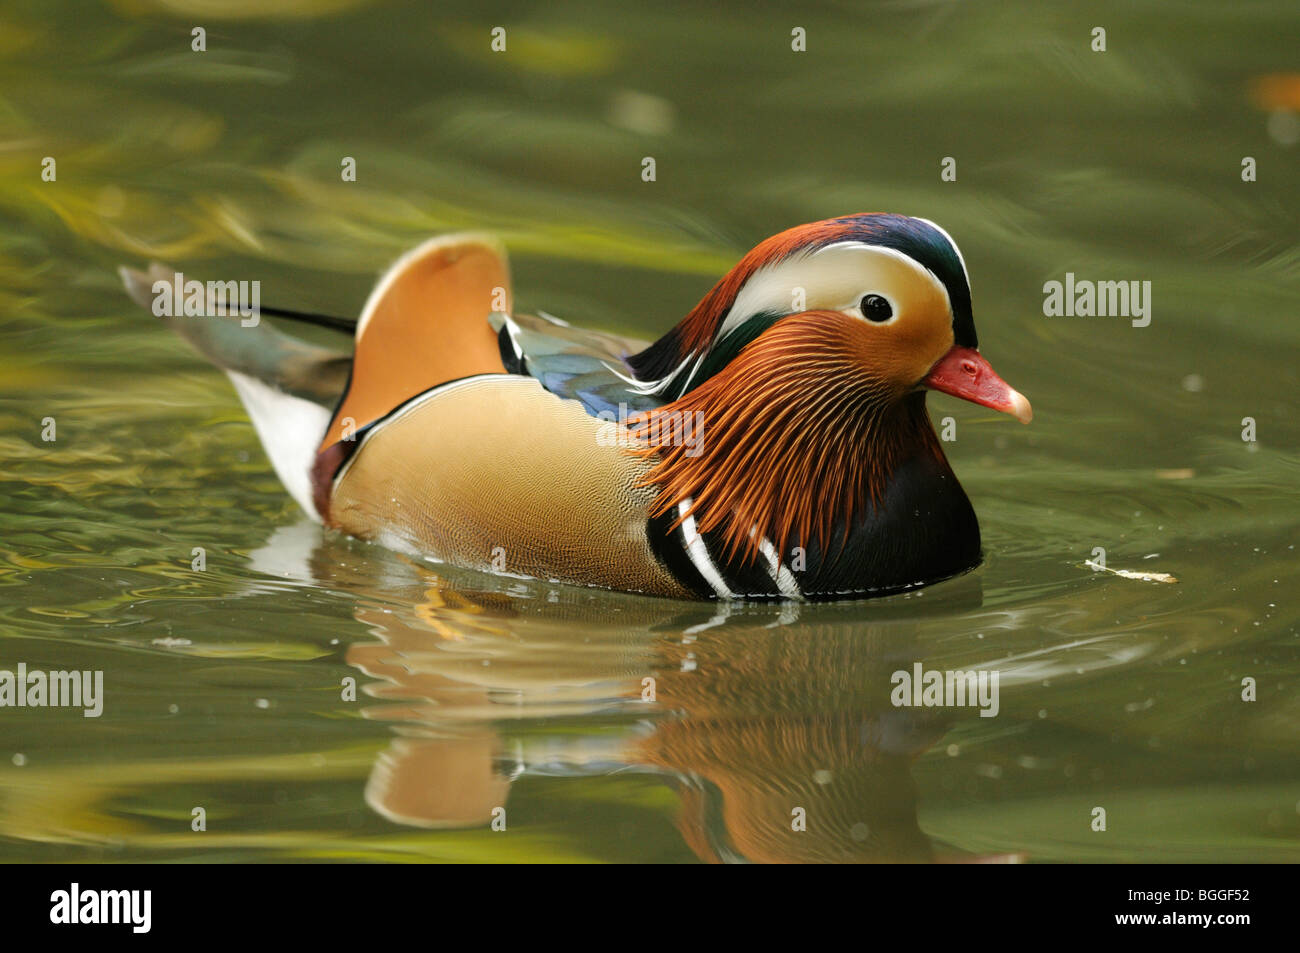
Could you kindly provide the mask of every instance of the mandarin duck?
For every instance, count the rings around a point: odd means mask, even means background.
[[[926,391],[937,390],[1030,422],[1030,403],[1001,379],[979,352],[966,265],[948,232],[926,219],[872,212],[801,225],[764,240],[741,259],[674,328],[651,344],[571,326],[549,315],[514,312],[505,249],[490,236],[463,234],[434,238],[405,255],[379,281],[356,322],[351,356],[305,343],[264,322],[228,317],[163,317],[231,378],[286,489],[312,517],[339,531],[432,560],[490,572],[667,597],[717,599],[846,599],[891,594],[966,573],[982,560],[979,524],[927,415]],[[129,293],[146,307],[169,289],[175,273],[155,263],[147,273],[121,269]],[[260,313],[353,329],[345,320],[263,307]]]

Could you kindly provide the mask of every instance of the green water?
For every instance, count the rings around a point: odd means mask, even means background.
[[[0,707],[0,859],[18,860],[646,861],[1020,858],[1042,861],[1292,861],[1300,859],[1300,655],[1297,651],[1298,308],[1296,55],[1300,24],[1294,3],[989,4],[655,5],[638,12],[567,3],[460,5],[179,0],[5,3],[0,20],[0,668],[103,670],[105,711]],[[261,280],[263,303],[354,315],[385,263],[431,234],[468,227],[498,231],[512,250],[518,305],[628,335],[653,336],[673,324],[751,244],[791,224],[868,209],[928,216],[957,238],[969,267],[983,353],[1037,410],[1031,427],[938,395],[931,415],[956,421],[947,452],[981,519],[987,562],[970,576],[886,601],[796,607],[691,605],[454,572],[318,530],[281,490],[227,381],[121,295],[115,267],[161,259],[195,275]],[[1043,284],[1065,276],[1152,282],[1152,320],[1043,316]],[[919,662],[927,669],[999,671],[1000,710],[893,707],[890,676]],[[1162,584],[1087,568],[1096,546],[1111,568],[1177,577]],[[357,182],[341,182],[341,157],[357,159]],[[207,52],[190,50],[192,27],[206,27]],[[957,181],[940,181],[942,157],[956,158]],[[807,30],[807,53],[790,50],[793,27]],[[1092,27],[1107,28],[1106,52],[1090,49]],[[506,52],[489,50],[495,25],[507,29]],[[1257,182],[1242,182],[1242,157],[1257,160]],[[57,180],[41,181],[43,157],[56,158]]]

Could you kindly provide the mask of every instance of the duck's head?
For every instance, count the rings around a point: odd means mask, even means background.
[[[709,293],[671,333],[628,361],[638,377],[669,399],[677,397],[721,371],[744,347],[784,321],[796,324],[804,332],[808,360],[823,361],[826,337],[855,352],[858,372],[898,399],[919,387],[937,390],[1011,415],[1028,424],[1033,414],[1028,400],[1004,382],[978,350],[968,275],[961,253],[946,231],[928,220],[887,213],[865,213],[798,226],[771,237],[752,249]],[[799,360],[798,348],[790,348],[789,359]],[[756,345],[771,345],[780,334]]]
[[[736,549],[743,548],[755,523],[778,545],[792,536],[829,535],[834,520],[863,500],[879,501],[894,467],[922,447],[943,458],[924,409],[924,390],[937,390],[1010,415],[1027,424],[1033,414],[1028,400],[1002,380],[978,349],[968,275],[960,251],[945,230],[928,220],[873,212],[802,225],[769,238],[750,251],[670,333],[627,361],[644,391],[666,401],[660,412],[702,411],[705,431],[698,448],[659,446],[653,480],[661,489],[661,507],[690,498],[703,528],[734,521],[727,534]]]

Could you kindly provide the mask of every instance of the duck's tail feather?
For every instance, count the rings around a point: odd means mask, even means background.
[[[351,336],[355,335],[358,322],[356,319],[279,308],[267,306],[261,306],[260,310],[262,314],[317,326],[345,333]]]
[[[346,385],[352,359],[350,354],[313,345],[280,332],[261,317],[245,319],[237,314],[218,316],[191,316],[162,314],[160,320],[181,335],[211,362],[224,370],[238,372],[258,380],[286,393],[331,408],[337,402]],[[142,306],[156,313],[154,303],[158,296],[153,289],[159,281],[171,287],[176,271],[154,262],[145,273],[122,266],[119,271],[129,296]]]
[[[223,316],[178,316],[163,314],[158,318],[191,343],[204,357],[227,373],[246,408],[277,475],[295,500],[313,517],[320,519],[312,500],[310,474],[319,441],[330,423],[331,413],[346,387],[352,361],[350,355],[312,345],[282,333],[263,320],[242,319],[238,314]],[[170,286],[175,277],[175,270],[154,262],[145,273],[122,266],[118,271],[131,298],[156,314],[154,285],[160,281]]]

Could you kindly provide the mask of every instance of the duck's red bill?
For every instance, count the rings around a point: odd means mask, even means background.
[[[1002,380],[983,356],[974,348],[954,346],[931,370],[923,382],[924,386],[1013,416],[1024,424],[1029,424],[1033,415],[1032,408],[1028,400]]]

